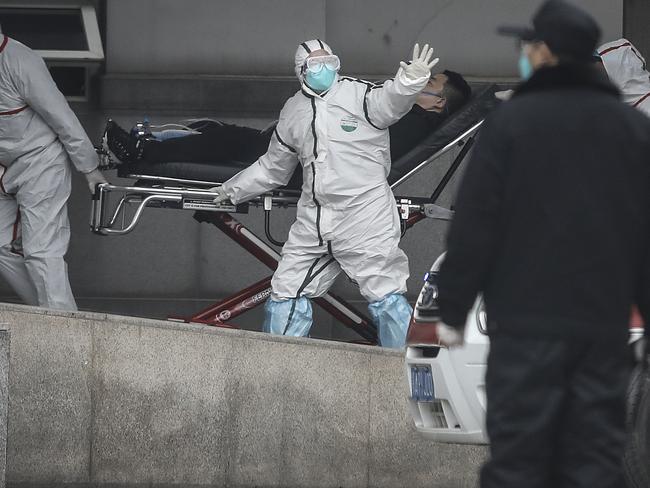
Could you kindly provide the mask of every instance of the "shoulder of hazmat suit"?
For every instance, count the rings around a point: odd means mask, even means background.
[[[3,121],[3,141],[0,145],[0,159],[6,165],[10,165],[15,159],[29,152],[48,145],[58,138],[62,144],[76,169],[83,173],[88,173],[98,167],[98,157],[82,126],[54,82],[42,58],[32,50],[20,43],[5,36],[2,42],[6,45],[0,56],[0,84],[2,92],[0,96],[0,113],[12,112],[12,119]]]
[[[409,112],[419,93],[428,81],[428,77],[414,80],[408,79],[400,69],[395,79],[378,84],[347,77],[338,77],[328,91],[319,96],[305,85],[283,107],[277,127],[266,154],[250,167],[240,173],[224,184],[224,189],[233,202],[237,203],[254,197],[288,182],[298,162],[303,166],[302,204],[342,209],[376,199],[378,192],[386,193],[387,186],[386,178],[390,170],[390,145],[388,127]]]
[[[646,62],[644,58],[631,42],[623,38],[602,45],[597,50],[610,81],[621,90],[623,101],[637,108],[646,114],[650,116],[650,74],[646,68]]]

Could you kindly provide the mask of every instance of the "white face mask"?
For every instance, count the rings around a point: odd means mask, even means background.
[[[323,67],[318,73],[314,73],[308,69],[305,75],[305,81],[308,86],[317,92],[321,92],[329,89],[332,85],[336,76],[337,71],[333,70],[328,67]]]

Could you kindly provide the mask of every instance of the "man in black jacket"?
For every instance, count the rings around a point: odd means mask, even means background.
[[[601,32],[590,15],[563,1],[551,0],[543,5],[533,19],[534,28],[505,28],[500,31],[522,39],[521,75],[525,80],[510,100],[495,111],[483,127],[457,197],[456,214],[448,236],[448,251],[438,279],[442,323],[438,328],[441,340],[451,346],[459,341],[468,312],[478,292],[484,294],[491,342],[486,380],[487,402],[487,430],[491,443],[491,457],[482,470],[482,488],[562,487],[623,488],[622,465],[624,438],[625,394],[629,379],[628,326],[631,308],[636,302],[647,324],[650,318],[650,118],[620,102],[617,89],[589,62]]]

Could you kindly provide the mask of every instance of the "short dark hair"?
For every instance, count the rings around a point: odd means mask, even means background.
[[[470,98],[472,93],[472,89],[462,75],[456,72],[448,70],[445,70],[442,74],[448,77],[444,86],[442,94],[446,100],[446,105],[450,114],[462,107]]]

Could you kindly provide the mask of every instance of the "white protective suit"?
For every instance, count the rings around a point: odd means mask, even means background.
[[[70,232],[66,207],[71,185],[70,161],[84,174],[96,169],[99,163],[97,154],[75,115],[54,83],[42,59],[28,47],[0,33],[0,275],[4,277],[26,303],[50,308],[76,310],[76,305],[69,283],[64,256],[67,250]]]
[[[322,296],[330,288],[341,269],[359,285],[361,293],[371,304],[369,310],[378,323],[381,344],[401,347],[411,309],[403,297],[409,272],[407,256],[398,246],[400,239],[400,222],[394,197],[387,180],[391,164],[388,127],[408,112],[430,77],[410,80],[400,68],[394,80],[376,84],[348,77],[337,77],[329,90],[319,95],[302,82],[302,89],[285,103],[267,152],[252,165],[224,183],[222,189],[234,203],[242,202],[288,183],[298,163],[302,164],[303,184],[296,218],[282,251],[282,258],[272,280],[272,301]],[[274,332],[305,336],[311,325],[311,308],[302,301],[288,311],[288,328]],[[383,300],[399,294],[401,311],[400,330],[391,332],[381,326],[382,314],[390,321],[390,311],[375,309],[384,306]],[[332,52],[322,41],[314,40],[302,44],[296,55],[296,73],[300,78],[300,67],[311,51],[321,49]],[[304,313],[303,326],[293,333],[289,324],[293,315],[301,309]]]
[[[650,116],[650,74],[647,70],[645,60],[636,48],[627,39],[623,38],[602,45],[597,50],[610,80],[621,90],[624,102],[637,108]]]

